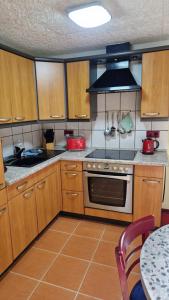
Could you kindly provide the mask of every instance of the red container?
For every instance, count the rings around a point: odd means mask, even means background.
[[[146,138],[148,139],[144,139],[143,142],[143,146],[142,153],[145,154],[153,154],[155,150],[159,147],[159,142],[156,140],[150,139],[152,138]]]
[[[82,136],[69,136],[71,137],[67,137],[67,150],[70,151],[80,151],[85,150],[86,146],[86,141],[84,137]]]

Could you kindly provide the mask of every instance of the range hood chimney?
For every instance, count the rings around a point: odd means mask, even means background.
[[[124,92],[137,91],[141,89],[141,88],[137,83],[132,74],[129,68],[129,60],[122,60],[124,61],[120,61],[108,62],[106,66],[106,71],[94,82],[90,88],[86,90],[87,92],[92,93],[105,93]],[[111,45],[106,47],[106,53],[108,54],[112,53],[125,52],[130,50],[130,43],[123,43],[121,44]]]

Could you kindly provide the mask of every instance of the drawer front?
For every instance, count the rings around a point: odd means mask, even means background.
[[[83,214],[84,214],[84,205],[83,196],[83,192],[77,192],[63,191],[63,211],[68,212]]]
[[[144,177],[159,178],[163,178],[164,176],[164,167],[156,166],[145,166],[137,165],[139,166],[135,166],[135,174],[134,174],[135,176]]]
[[[6,189],[2,189],[4,190],[0,190],[0,206],[1,206],[7,203],[7,198]]]
[[[18,195],[34,184],[34,176],[30,176],[22,180],[7,187],[7,192],[8,200]]]
[[[66,170],[69,171],[82,171],[82,162],[72,161],[61,161],[61,170],[66,171]]]
[[[79,191],[83,191],[82,173],[83,172],[67,171],[62,171],[62,190]]]

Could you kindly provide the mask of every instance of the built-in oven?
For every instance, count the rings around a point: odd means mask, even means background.
[[[85,202],[85,207],[114,211],[126,213],[132,213],[132,208],[133,176],[133,166],[129,165],[121,165],[110,163],[95,163],[85,162],[83,165],[84,194]]]

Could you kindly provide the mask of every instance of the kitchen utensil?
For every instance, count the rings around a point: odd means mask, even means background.
[[[84,137],[82,136],[71,136],[67,137],[67,150],[70,151],[78,151],[85,150],[86,146],[86,141]]]
[[[113,138],[115,135],[116,127],[114,125],[114,112],[112,112],[112,125],[110,129],[110,134]]]
[[[52,129],[46,129],[45,133],[44,131],[44,135],[46,142],[47,143],[53,143],[54,139],[54,130]]]
[[[118,110],[117,117],[118,129],[117,130],[119,133],[124,134],[125,132],[121,125],[121,120],[122,120],[121,116],[121,112],[119,111]]]
[[[143,140],[142,139],[143,145],[142,153],[145,154],[153,154],[155,150],[159,147],[159,141],[151,139],[152,138],[147,138]],[[156,142],[156,147],[155,145]]]
[[[111,131],[109,127],[109,114],[107,110],[106,112],[106,128],[104,132],[105,137],[106,136],[109,136],[110,135],[110,131]]]

